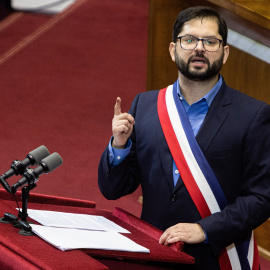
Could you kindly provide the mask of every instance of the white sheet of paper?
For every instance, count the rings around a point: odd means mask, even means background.
[[[59,228],[43,226],[39,225],[31,224],[32,231],[44,240],[48,242],[63,251],[67,250],[84,248],[82,249],[95,249],[112,250],[134,252],[150,253],[149,249],[137,244],[133,241],[126,237],[116,232],[92,231],[75,229]]]
[[[27,209],[29,217],[43,225],[53,227],[70,228],[101,231],[112,231],[122,233],[131,233],[125,229],[113,222],[106,218],[102,216],[92,215],[80,214],[60,212],[54,211],[39,210]]]

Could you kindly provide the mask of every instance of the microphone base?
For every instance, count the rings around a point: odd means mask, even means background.
[[[31,231],[29,231],[21,230],[17,233],[23,236],[34,236],[35,234]]]
[[[7,220],[3,217],[0,218],[0,223],[4,223],[7,224],[12,222]]]
[[[0,220],[1,223],[13,223],[13,224],[17,222],[18,221],[18,217],[17,217],[14,215],[10,213],[6,212],[4,215],[4,217],[1,217]]]
[[[33,222],[24,221],[20,221],[19,220],[18,225],[21,230],[18,232],[20,235],[27,236],[31,236],[35,235],[32,231],[32,229],[30,225],[28,225],[32,223]]]

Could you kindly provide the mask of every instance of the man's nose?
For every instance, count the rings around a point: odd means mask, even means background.
[[[197,46],[196,46],[195,50],[201,51],[205,51],[204,44],[203,45],[203,40],[198,40]]]

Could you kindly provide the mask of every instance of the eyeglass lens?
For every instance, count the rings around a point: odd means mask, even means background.
[[[191,36],[187,36],[185,37],[181,37],[180,40],[180,44],[182,48],[187,50],[191,50],[195,49],[200,39],[201,41],[202,39],[203,45],[205,50],[213,52],[216,51],[218,51],[220,46],[220,42],[218,39],[212,38],[199,39]]]

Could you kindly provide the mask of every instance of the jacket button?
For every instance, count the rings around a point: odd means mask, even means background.
[[[176,195],[175,194],[171,196],[170,199],[172,202],[176,201]]]

